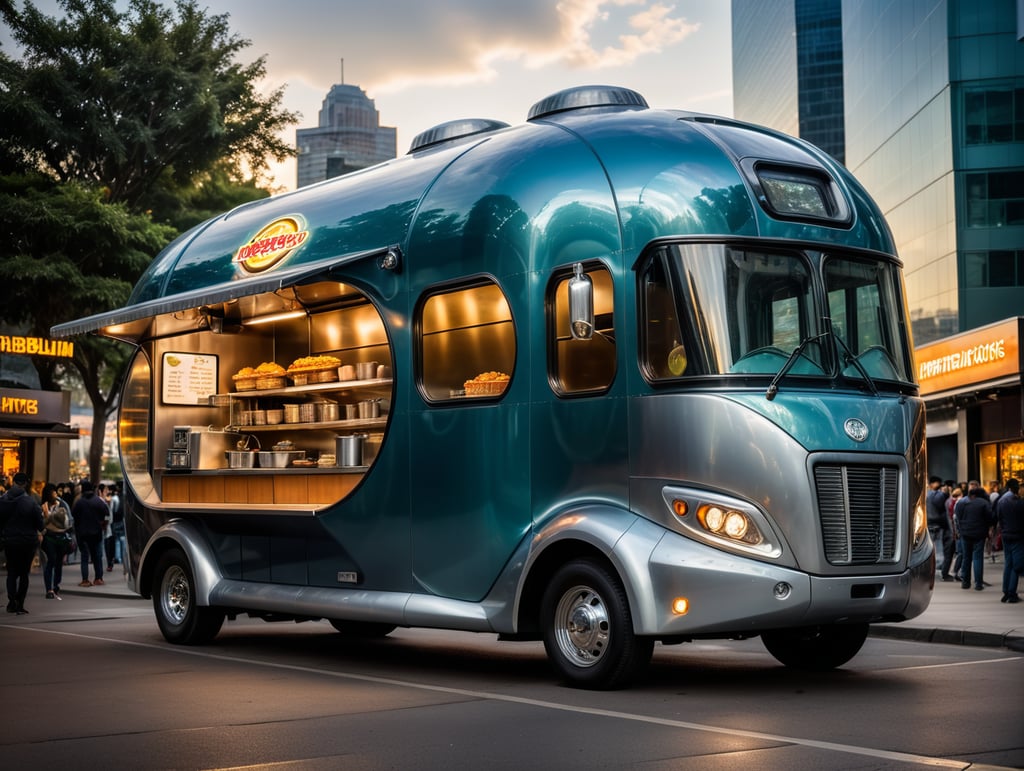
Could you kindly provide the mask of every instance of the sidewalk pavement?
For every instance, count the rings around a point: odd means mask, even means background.
[[[905,622],[876,624],[871,625],[871,636],[926,642],[1001,648],[1024,652],[1024,602],[1015,604],[1001,603],[1003,563],[1001,553],[997,553],[994,561],[986,557],[983,574],[987,587],[982,591],[962,589],[959,581],[942,582],[938,575],[929,607],[922,615]],[[105,573],[103,586],[78,587],[81,580],[80,563],[64,566],[61,595],[87,595],[139,600],[143,599],[129,589],[121,564],[114,565],[114,569]],[[44,588],[41,568],[33,568],[30,584],[32,602],[43,602]]]

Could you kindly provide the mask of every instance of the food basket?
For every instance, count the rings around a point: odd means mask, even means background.
[[[471,396],[500,395],[506,390],[509,380],[502,380],[500,381],[468,381],[464,384],[466,395]]]
[[[310,384],[334,382],[338,380],[338,366],[321,368],[297,370],[290,370],[288,374],[294,385],[299,386]]]
[[[256,390],[264,390],[282,388],[286,386],[287,382],[284,375],[261,375],[256,378],[255,386]]]
[[[253,375],[243,376],[236,376],[238,375],[232,377],[234,386],[237,391],[248,391],[255,390],[257,386],[257,377]]]

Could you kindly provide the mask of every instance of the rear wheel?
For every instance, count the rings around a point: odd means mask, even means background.
[[[192,568],[185,554],[178,547],[169,550],[160,557],[155,573],[155,585],[152,597],[157,622],[163,635],[169,642],[186,645],[198,645],[210,642],[219,632],[225,617],[223,612],[213,607],[199,606],[196,601],[196,585]]]
[[[366,639],[381,638],[385,637],[396,629],[396,625],[374,622],[367,622],[333,619],[329,619],[329,623],[339,632],[348,637]]]
[[[858,653],[866,639],[869,625],[865,623],[842,625],[838,624],[766,631],[761,634],[763,644],[776,659],[787,667],[812,671],[824,671],[842,666]]]
[[[631,615],[625,591],[619,579],[604,567],[590,560],[577,560],[564,566],[556,573],[543,597],[542,606],[542,620],[544,644],[548,656],[558,673],[573,686],[592,689],[611,689],[626,686],[648,664],[653,651],[654,639],[634,635]]]

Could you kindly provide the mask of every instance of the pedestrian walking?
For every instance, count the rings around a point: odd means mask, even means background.
[[[45,598],[50,599],[59,599],[60,595],[64,557],[68,552],[71,539],[70,531],[71,521],[70,514],[64,502],[58,495],[57,486],[53,484],[46,484],[42,490],[44,523],[44,534],[42,545],[46,558],[44,570]]]
[[[952,566],[950,556],[951,549],[947,549],[947,542],[952,545],[952,532],[949,518],[946,511],[946,505],[949,495],[943,487],[941,478],[933,475],[929,481],[929,490],[926,497],[927,524],[935,549],[937,568],[940,572],[942,581],[953,581],[949,573]]]
[[[1003,594],[1001,601],[1007,603],[1018,603],[1020,599],[1017,590],[1020,578],[1024,571],[1024,499],[1019,494],[1020,481],[1012,477],[1007,483],[1007,489],[997,502],[996,514],[1003,546],[1004,564],[1002,587]]]
[[[958,523],[962,543],[963,559],[961,587],[970,590],[973,568],[974,588],[979,591],[984,589],[983,571],[985,544],[994,521],[994,517],[987,490],[979,486],[969,489],[966,503],[959,504]]]
[[[4,540],[7,571],[6,587],[8,596],[7,612],[23,615],[28,613],[25,605],[32,562],[41,540],[44,526],[42,510],[28,491],[30,480],[26,474],[19,472],[14,475],[13,483],[0,500],[0,526]]]
[[[87,587],[104,584],[103,575],[103,534],[109,518],[109,510],[105,501],[97,496],[90,480],[83,480],[80,487],[81,493],[71,510],[75,525],[75,532],[81,554],[81,568],[82,580],[78,586]],[[91,560],[94,567],[94,581],[89,581],[89,564]]]

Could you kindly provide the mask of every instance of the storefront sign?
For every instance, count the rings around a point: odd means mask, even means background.
[[[234,260],[246,273],[259,273],[270,270],[278,265],[295,249],[302,245],[310,234],[296,216],[280,218],[262,228],[248,243],[241,247],[235,255]]]
[[[24,423],[47,424],[66,422],[68,418],[64,404],[64,394],[60,392],[31,390],[27,389],[0,389],[0,421],[7,423]]]
[[[66,358],[72,358],[74,353],[74,346],[73,342],[62,340],[52,340],[44,338],[12,335],[0,335],[0,354],[5,353],[9,354]]]
[[[918,379],[922,395],[975,385],[981,386],[987,382],[1021,373],[1020,346],[1020,330],[1022,319],[1014,318],[917,348],[915,352]]]

